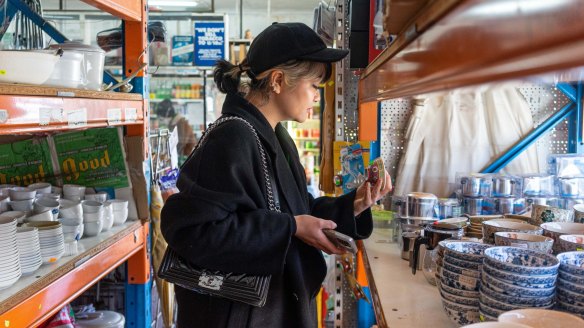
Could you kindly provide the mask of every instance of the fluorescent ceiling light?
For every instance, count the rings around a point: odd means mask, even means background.
[[[148,5],[151,6],[157,6],[178,7],[195,7],[199,4],[198,3],[197,1],[189,1],[191,0],[183,1],[178,0],[172,1],[159,0],[155,0],[153,1],[148,1]]]

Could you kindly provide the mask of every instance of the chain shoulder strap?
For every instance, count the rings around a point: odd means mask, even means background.
[[[279,204],[275,199],[271,181],[272,181],[268,167],[267,155],[263,145],[261,142],[256,130],[248,121],[240,117],[234,116],[225,116],[218,119],[207,128],[203,133],[200,140],[193,151],[193,155],[203,144],[212,130],[222,124],[229,121],[239,121],[245,124],[251,131],[255,138],[260,154],[262,165],[262,170],[266,189],[268,205],[270,210],[280,213],[281,211]],[[278,188],[277,187],[274,183],[274,188]]]

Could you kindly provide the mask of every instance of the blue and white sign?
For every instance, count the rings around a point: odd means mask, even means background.
[[[195,38],[195,47],[194,66],[210,67],[215,65],[217,60],[226,59],[226,51],[227,47],[226,40],[225,21],[217,21],[213,22],[194,22]]]

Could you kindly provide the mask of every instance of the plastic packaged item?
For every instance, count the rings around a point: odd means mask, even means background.
[[[486,174],[472,173],[473,174],[461,175],[457,177],[457,182],[459,183],[462,194],[465,197],[487,197],[491,196],[492,182],[491,176]]]
[[[515,198],[513,197],[496,197],[492,200],[494,200],[495,210],[495,214],[513,214],[514,212],[514,206]]]
[[[454,198],[443,198],[438,200],[438,218],[442,220],[443,219],[455,217],[459,217],[462,211],[459,200]]]
[[[63,49],[64,55],[70,52],[77,54],[82,54],[84,57],[82,64],[82,68],[85,73],[85,80],[83,86],[83,88],[91,90],[101,90],[103,79],[105,56],[105,52],[99,47],[88,45],[78,42],[69,41],[64,43],[51,45],[48,49]]]
[[[366,180],[364,163],[363,161],[362,148],[360,144],[356,143],[342,149],[340,154],[341,158],[342,176],[342,185],[343,193],[347,193],[353,190]]]
[[[519,184],[519,178],[513,176],[507,175],[493,175],[492,178],[492,195],[495,197],[503,197],[520,196],[520,191],[517,187]]]
[[[528,209],[527,207],[527,203],[525,198],[515,198],[513,204],[513,214],[521,214],[525,213]]]
[[[584,178],[576,177],[570,178],[557,178],[557,185],[560,197],[566,197],[575,198],[584,197]]]
[[[464,213],[472,216],[481,215],[483,214],[483,202],[484,198],[480,197],[464,197],[463,202],[464,209]]]
[[[584,204],[584,199],[582,198],[570,198],[564,197],[560,199],[560,205],[559,207],[563,209],[573,209],[574,205],[580,204]]]
[[[547,174],[527,174],[522,176],[522,183],[521,188],[524,196],[552,196],[555,194],[554,181],[554,176]]]
[[[548,173],[556,176],[560,178],[576,177],[580,177],[584,178],[584,155],[580,154],[553,154],[548,156]]]

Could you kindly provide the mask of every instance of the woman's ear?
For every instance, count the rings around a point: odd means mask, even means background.
[[[270,77],[270,87],[271,91],[277,94],[281,93],[284,81],[283,72],[279,70],[273,71]]]

